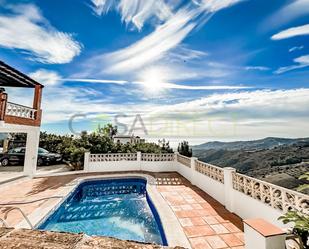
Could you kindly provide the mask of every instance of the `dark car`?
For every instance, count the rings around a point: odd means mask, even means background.
[[[13,164],[24,164],[25,154],[26,148],[24,147],[20,147],[9,150],[9,151],[4,153],[0,153],[0,161],[2,166],[7,166]],[[39,148],[38,151],[38,156],[37,165],[40,166],[44,164],[48,165],[62,162],[62,156],[59,154],[55,153],[51,153],[43,148]]]

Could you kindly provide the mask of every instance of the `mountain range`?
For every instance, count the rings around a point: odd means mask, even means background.
[[[270,149],[278,146],[295,144],[298,143],[309,143],[309,138],[295,138],[297,139],[289,138],[288,138],[266,137],[268,138],[266,138],[257,140],[247,141],[224,142],[215,141],[211,142],[209,142],[194,146],[192,146],[192,150],[194,151],[201,150],[209,150],[213,149],[218,150],[216,149],[225,150],[257,150]]]

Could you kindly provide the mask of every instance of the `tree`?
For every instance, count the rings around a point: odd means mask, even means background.
[[[110,124],[105,125],[100,131],[89,133],[85,131],[78,136],[49,134],[45,132],[41,132],[40,137],[40,146],[48,151],[62,154],[64,160],[75,169],[81,169],[83,165],[84,153],[87,151],[94,154],[99,153],[135,153],[139,151],[143,153],[172,153],[173,151],[170,147],[168,142],[163,139],[159,144],[153,143],[121,144],[113,142],[112,136],[117,133],[117,127]]]
[[[192,150],[189,145],[188,141],[182,141],[178,146],[178,150],[179,154],[189,157],[192,157]]]
[[[110,124],[105,125],[102,129],[99,124],[97,131],[97,132],[105,136],[107,136],[111,138],[115,135],[117,134],[118,130],[117,126],[113,126],[113,125],[109,123]]]
[[[309,189],[309,184],[302,184],[304,185],[299,186],[297,190],[299,191],[303,191]],[[301,179],[309,181],[309,172],[308,172],[303,175],[298,178]]]

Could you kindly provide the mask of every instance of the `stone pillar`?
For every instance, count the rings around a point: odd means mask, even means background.
[[[137,162],[139,170],[143,170],[141,157],[141,153],[139,150],[137,153]]]
[[[174,158],[173,165],[174,163],[173,167],[174,165],[174,171],[179,172],[178,163],[177,159],[177,155],[179,155],[179,152],[174,152]]]
[[[192,185],[196,185],[196,174],[195,165],[195,161],[199,158],[193,157],[190,158],[191,160],[190,164],[191,168],[191,178],[190,180]]]
[[[85,173],[89,172],[90,155],[90,152],[85,152],[84,157],[84,172],[87,172]]]
[[[224,173],[224,186],[225,202],[225,206],[230,212],[234,212],[234,207],[233,182],[232,175],[235,171],[236,173],[236,169],[231,167],[225,167],[224,169],[223,167]]]
[[[245,245],[245,249],[280,249],[285,248],[285,244],[286,234],[283,230],[266,221],[262,219],[249,219],[244,221],[244,229]]]
[[[37,166],[37,161],[38,151],[40,132],[40,128],[38,127],[34,127],[29,131],[27,131],[26,148],[24,164],[24,169],[23,174],[27,176],[33,177],[35,175]]]

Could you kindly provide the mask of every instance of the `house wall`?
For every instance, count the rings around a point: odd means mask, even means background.
[[[1,123],[0,121],[0,132],[7,133],[27,133],[26,148],[24,166],[24,172],[23,170],[24,175],[28,176],[32,176],[35,174],[37,166],[37,157],[39,142],[40,131],[40,127],[24,125],[8,124],[2,121]]]

